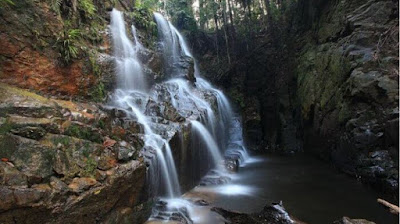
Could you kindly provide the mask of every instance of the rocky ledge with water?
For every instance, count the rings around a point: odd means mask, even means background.
[[[143,143],[138,133],[140,126],[131,121],[124,120],[123,114],[116,110],[106,111],[101,109],[95,104],[74,103],[70,101],[54,100],[42,97],[32,92],[1,84],[0,89],[1,96],[0,101],[1,114],[0,123],[0,199],[0,223],[62,223],[93,223],[113,214],[109,212],[126,209],[131,210],[141,203],[140,194],[145,181],[146,169],[143,160],[140,155],[140,149]]]

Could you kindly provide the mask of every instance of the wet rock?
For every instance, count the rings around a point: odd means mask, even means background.
[[[375,222],[370,221],[363,219],[351,219],[348,217],[344,217],[340,220],[336,220],[338,221],[333,222],[333,224],[375,224]]]
[[[109,112],[111,112],[111,116],[114,118],[122,118],[127,117],[127,115],[126,111],[116,108],[114,108]]]
[[[285,210],[282,205],[276,204],[271,204],[273,205],[268,205],[264,207],[264,208],[261,212],[253,214],[249,214],[241,213],[230,211],[220,208],[215,207],[211,210],[219,214],[226,219],[225,223],[242,224],[252,223],[267,224],[296,224],[296,223],[300,224],[303,222],[298,221],[291,217],[289,215]]]
[[[228,183],[231,179],[229,177],[225,176],[208,176],[208,175],[201,179],[201,180],[199,184],[201,186],[205,186],[220,185]]]
[[[167,201],[159,200],[155,203],[153,214],[152,217],[159,220],[170,221],[176,221],[183,224],[192,224],[193,220],[191,219],[187,208],[183,205],[180,207],[169,207]]]
[[[119,143],[118,154],[118,160],[127,161],[133,157],[134,157],[136,153],[136,149],[128,143],[124,141],[122,141]]]
[[[197,200],[193,203],[200,206],[207,206],[210,204],[208,202],[202,199],[203,200]]]
[[[239,158],[227,158],[224,160],[225,166],[225,168],[229,171],[234,172],[238,172],[239,168]]]

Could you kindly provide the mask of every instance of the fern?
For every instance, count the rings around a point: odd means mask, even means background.
[[[59,47],[59,49],[60,55],[62,60],[67,64],[73,59],[78,57],[79,55],[79,49],[77,45],[77,43],[81,37],[81,35],[80,30],[76,29],[72,29],[68,30],[64,30],[64,31],[61,36],[63,37],[57,39],[57,43]]]
[[[52,0],[51,3],[51,9],[53,9],[53,11],[59,15],[61,12],[61,7],[63,0]]]
[[[96,8],[93,3],[92,0],[78,0],[78,4],[80,9],[82,10],[90,16],[93,16],[96,11]]]

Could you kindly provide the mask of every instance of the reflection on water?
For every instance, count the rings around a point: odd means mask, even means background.
[[[242,212],[252,213],[260,211],[265,205],[274,202],[283,201],[283,204],[290,214],[305,222],[311,224],[330,223],[344,216],[367,219],[378,224],[390,224],[398,223],[398,217],[391,214],[376,202],[377,197],[382,197],[371,189],[354,179],[338,172],[326,164],[316,159],[305,156],[284,157],[268,155],[270,156],[256,158],[258,162],[251,163],[241,168],[229,184],[221,186],[211,187],[207,190],[212,191],[216,194],[213,202],[215,206]],[[201,192],[206,190],[200,188]]]
[[[236,195],[253,195],[255,191],[255,188],[248,186],[236,184],[226,184],[219,186],[199,187],[198,187],[194,189],[195,191],[204,192],[210,192],[218,194],[227,195],[231,195],[229,196]]]

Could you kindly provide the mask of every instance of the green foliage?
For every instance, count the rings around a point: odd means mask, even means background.
[[[96,58],[96,53],[92,51],[92,52],[89,53],[89,60],[91,69],[94,75],[98,76],[96,77],[101,77],[102,73],[102,71],[100,67],[97,63]]]
[[[78,5],[79,9],[85,12],[87,16],[92,17],[93,17],[96,11],[96,8],[93,3],[92,0],[78,0]]]
[[[98,83],[98,84],[92,87],[90,93],[92,100],[94,100],[96,102],[100,102],[104,101],[106,94],[106,93],[104,85],[100,80]]]
[[[142,33],[145,35],[143,39],[143,44],[151,49],[156,41],[157,33],[157,24],[154,22],[152,8],[149,8],[142,5],[138,5],[133,12],[127,14],[133,21],[136,27],[141,30],[145,32]]]
[[[12,123],[11,123],[7,120],[2,124],[0,126],[0,135],[8,133],[13,127]]]
[[[13,1],[11,0],[0,0],[0,8],[4,6],[11,5],[15,5]]]
[[[92,157],[88,157],[86,160],[85,169],[82,174],[83,176],[87,176],[91,177],[94,176],[95,172],[96,169],[98,164],[97,163]]]
[[[69,147],[71,142],[70,138],[66,136],[62,136],[64,137],[56,137],[52,138],[52,141],[55,146],[58,146],[56,145],[60,144],[66,147]]]
[[[79,54],[79,48],[78,44],[81,37],[81,33],[79,29],[70,29],[66,30],[64,29],[63,31],[57,39],[56,43],[59,50],[59,53],[62,60],[65,64],[70,64],[71,60],[77,58]]]
[[[90,154],[92,150],[90,148],[90,144],[87,142],[86,141],[83,145],[82,154],[84,157],[89,158]]]
[[[106,125],[104,121],[103,120],[99,120],[97,126],[97,127],[101,129],[105,129],[106,127]]]
[[[52,10],[59,15],[61,14],[61,8],[63,1],[64,0],[52,0],[51,2],[51,6],[50,4]]]
[[[65,131],[65,134],[71,136],[82,139],[84,139],[98,143],[101,143],[102,141],[101,135],[99,133],[91,131],[88,127],[83,127],[75,124],[71,124]]]
[[[166,5],[165,8],[167,12],[167,13],[171,18],[172,22],[176,25],[178,29],[183,29],[192,31],[197,29],[196,21],[194,18],[192,6],[192,2],[191,1],[181,0],[169,0]]]
[[[138,8],[143,9],[147,9],[152,11],[162,7],[163,3],[162,1],[154,0],[137,0],[136,3],[135,7]]]

